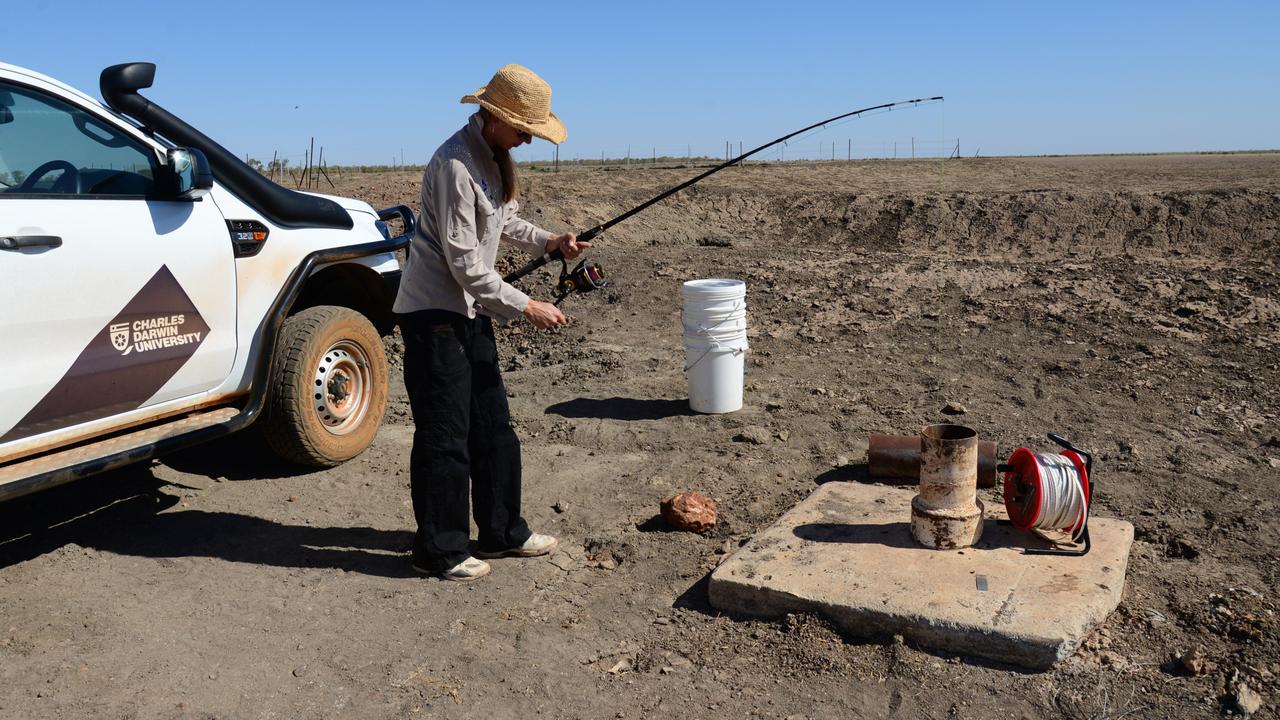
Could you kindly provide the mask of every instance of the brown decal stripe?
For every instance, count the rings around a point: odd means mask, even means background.
[[[19,439],[136,409],[157,392],[191,358],[207,336],[210,329],[167,266],[162,266],[128,304],[96,334],[65,374],[43,399],[7,433],[0,438],[0,443]]]

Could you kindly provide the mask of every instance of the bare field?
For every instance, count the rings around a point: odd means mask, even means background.
[[[0,718],[483,718],[1215,717],[1232,708],[1241,681],[1262,697],[1261,716],[1275,716],[1280,699],[1280,634],[1275,613],[1280,532],[1275,491],[1280,475],[1280,153],[756,165],[723,172],[610,231],[591,255],[607,269],[612,287],[566,302],[574,325],[551,334],[518,325],[500,332],[502,359],[525,459],[525,513],[534,529],[560,536],[563,549],[549,559],[496,561],[493,575],[469,587],[415,577],[405,556],[412,530],[406,470],[412,423],[400,373],[398,336],[387,338],[395,377],[386,424],[370,451],[333,471],[302,472],[271,459],[246,435],[0,506]],[[823,482],[869,482],[863,463],[868,433],[911,433],[945,419],[970,425],[1006,454],[1019,445],[1047,451],[1046,431],[1057,431],[1096,453],[1097,513],[1133,522],[1137,536],[1121,606],[1077,655],[1044,674],[933,653],[887,638],[841,638],[817,616],[767,622],[722,616],[706,604],[705,578],[722,558]],[[751,332],[745,409],[724,416],[688,412],[678,311],[681,281],[716,276],[747,280]],[[525,173],[524,215],[553,230],[583,230],[701,171],[697,167],[641,167]],[[719,501],[722,523],[706,536],[668,531],[656,517],[661,498],[694,489]],[[334,192],[384,204],[418,204],[416,174],[343,176]],[[548,300],[551,276],[544,272],[526,288]],[[761,445],[733,440],[752,425],[764,429]],[[963,405],[962,416],[940,414],[948,402]]]

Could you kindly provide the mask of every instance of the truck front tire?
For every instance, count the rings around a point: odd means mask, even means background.
[[[382,341],[372,324],[361,313],[339,306],[315,306],[286,318],[278,338],[262,426],[263,435],[274,452],[288,461],[315,467],[332,467],[360,454],[373,440],[384,416],[388,387],[388,368]]]

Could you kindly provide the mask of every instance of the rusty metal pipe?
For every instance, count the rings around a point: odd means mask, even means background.
[[[978,541],[982,534],[984,506],[977,498],[978,439],[975,432],[967,427],[943,424],[927,426],[921,432],[920,473],[919,493],[911,501],[911,534],[923,546],[938,549],[949,549],[969,547]]]
[[[921,436],[906,436],[871,434],[869,438],[867,454],[869,476],[874,478],[918,480],[920,473]],[[978,440],[978,467],[977,486],[985,488],[997,485],[997,445],[995,441]]]

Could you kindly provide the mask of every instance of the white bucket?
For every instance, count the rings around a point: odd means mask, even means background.
[[[682,313],[684,329],[683,343],[686,350],[686,366],[691,410],[704,413],[727,413],[740,409],[743,404],[745,353],[748,348],[746,321],[745,283],[739,280],[723,279],[702,279],[685,282],[682,289],[683,303]]]

